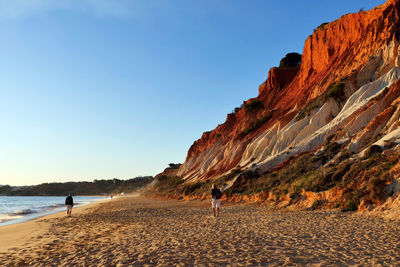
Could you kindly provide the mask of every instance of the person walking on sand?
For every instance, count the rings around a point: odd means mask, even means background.
[[[213,216],[218,218],[219,214],[220,200],[222,196],[220,189],[219,190],[215,184],[213,184],[212,187],[211,195],[212,195],[212,206]]]
[[[67,205],[67,217],[71,217],[72,210],[73,204],[73,199],[71,194],[69,194],[66,199],[65,202],[66,207]]]

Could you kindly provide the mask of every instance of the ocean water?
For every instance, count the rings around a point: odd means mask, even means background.
[[[66,196],[0,196],[0,226],[21,222],[40,217],[44,215],[55,213],[61,211],[66,210],[65,201]],[[105,199],[105,197],[95,196],[73,196],[74,202],[74,207],[84,205]]]

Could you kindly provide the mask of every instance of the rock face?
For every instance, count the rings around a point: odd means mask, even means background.
[[[291,68],[273,68],[269,71],[267,80],[259,87],[259,93],[256,98],[245,101],[242,107],[234,113],[228,114],[225,122],[210,132],[206,132],[189,149],[185,162],[176,173],[187,181],[216,178],[235,169],[243,171],[254,171],[260,174],[267,172],[290,158],[300,154],[321,149],[328,138],[332,136],[341,142],[345,142],[347,151],[360,154],[372,144],[371,139],[376,136],[381,137],[373,142],[383,148],[390,142],[395,144],[400,143],[400,132],[398,120],[400,116],[400,81],[400,72],[398,67],[399,57],[400,25],[400,0],[389,0],[384,4],[368,11],[344,15],[340,19],[319,27],[305,41],[301,66]]]

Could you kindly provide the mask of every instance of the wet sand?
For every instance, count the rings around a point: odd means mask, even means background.
[[[34,231],[30,233],[24,232],[24,237],[12,245],[10,235],[4,239],[11,226],[0,227],[0,265],[13,266],[54,266],[166,266],[177,265],[181,266],[250,265],[292,266],[303,265],[326,266],[361,265],[380,266],[400,265],[400,222],[384,220],[377,217],[369,217],[353,213],[341,213],[337,211],[274,211],[264,205],[236,205],[222,206],[220,218],[214,218],[211,214],[208,202],[168,200],[164,201],[145,198],[124,197],[100,204],[94,204],[68,218],[61,214],[45,217],[20,225],[20,233],[22,228],[31,227]]]

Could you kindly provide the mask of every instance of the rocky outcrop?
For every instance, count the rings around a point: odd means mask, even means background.
[[[399,143],[400,132],[398,120],[400,116],[398,81],[400,74],[398,67],[399,59],[400,21],[400,0],[389,0],[385,4],[368,11],[344,15],[339,19],[316,29],[307,39],[304,46],[301,66],[291,68],[273,68],[269,71],[267,80],[259,87],[259,93],[256,98],[247,100],[234,113],[228,114],[225,122],[212,131],[204,133],[189,149],[186,160],[176,173],[187,181],[213,179],[236,169],[243,171],[252,171],[261,175],[297,155],[323,148],[323,144],[332,136],[338,141],[346,144],[345,149],[352,153],[361,153],[376,140],[375,144],[384,147],[390,142]]]
[[[279,92],[289,84],[294,78],[298,73],[300,66],[296,67],[292,67],[280,68],[275,67],[270,69],[269,71],[267,80],[259,87],[259,93],[258,98],[262,99],[266,106],[271,106],[274,102],[274,96],[277,96]]]

